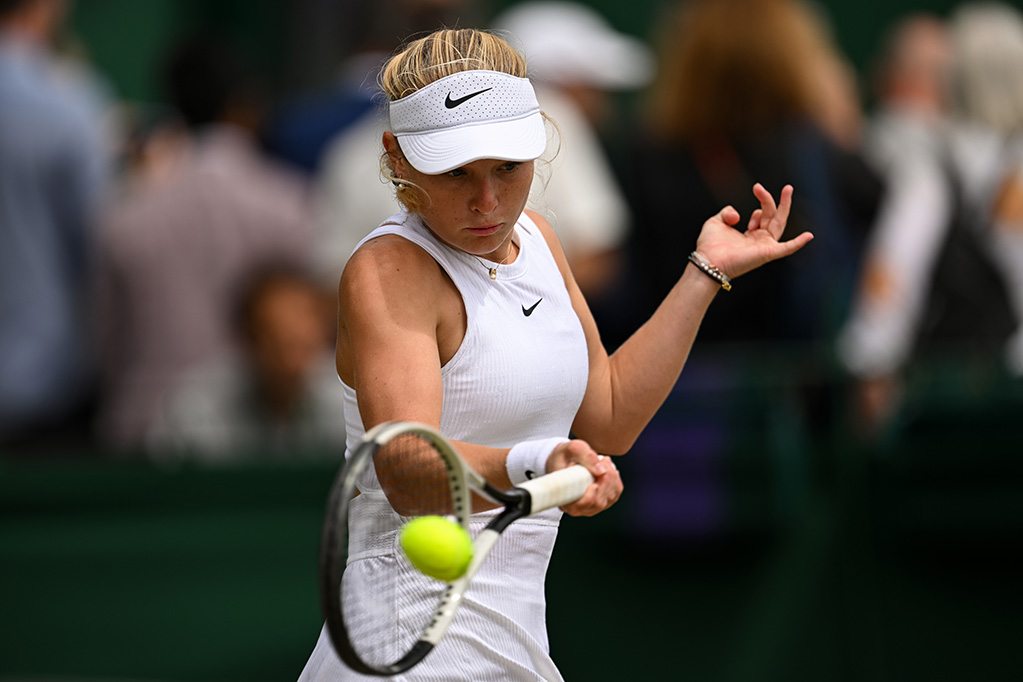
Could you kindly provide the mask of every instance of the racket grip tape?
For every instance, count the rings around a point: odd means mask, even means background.
[[[578,465],[574,465],[525,482],[516,486],[529,492],[531,497],[532,504],[529,512],[531,514],[572,503],[583,496],[588,486],[594,482],[594,478],[587,469]]]

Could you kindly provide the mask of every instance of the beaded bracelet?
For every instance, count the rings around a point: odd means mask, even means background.
[[[722,288],[726,291],[731,291],[731,279],[720,270],[709,262],[703,255],[694,250],[690,255],[688,260],[698,267],[704,273],[719,283]]]

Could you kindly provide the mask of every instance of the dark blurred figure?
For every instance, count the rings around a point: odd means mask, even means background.
[[[104,215],[100,237],[96,291],[102,360],[102,404],[99,419],[100,435],[107,445],[139,449],[165,393],[186,371],[229,350],[233,346],[232,309],[239,289],[255,268],[272,259],[307,262],[311,232],[307,188],[301,178],[265,159],[258,147],[255,133],[262,121],[261,88],[239,58],[217,38],[197,38],[181,44],[171,53],[162,75],[167,95],[191,134],[184,152],[176,142],[177,154],[184,155],[155,176],[132,180]]]
[[[302,271],[288,267],[273,267],[259,271],[242,293],[237,326],[241,352],[217,359],[190,372],[171,393],[151,434],[150,445],[155,456],[192,457],[212,462],[256,458],[277,458],[341,454],[345,446],[343,394],[330,351],[334,335],[323,309],[323,298],[318,283]]]
[[[967,3],[956,10],[947,25],[951,56],[945,93],[950,118],[923,144],[893,160],[892,186],[872,238],[853,314],[841,338],[839,349],[848,371],[860,381],[859,418],[866,428],[880,427],[899,405],[903,373],[913,364],[937,360],[1001,362],[1017,374],[1023,373],[1023,214],[1023,18],[1015,8],[999,3]]]
[[[376,74],[381,64],[405,38],[446,26],[472,26],[483,3],[460,0],[375,0],[371,2],[350,2],[344,14],[344,26],[339,28],[339,40],[351,46],[350,54],[340,64],[336,81],[322,89],[286,99],[276,109],[268,120],[264,136],[267,148],[272,154],[313,176],[320,171],[324,153],[330,140],[374,110],[374,95],[377,91]]]
[[[833,43],[821,15],[800,0],[686,0],[661,22],[660,65],[624,176],[635,219],[630,246],[630,312],[645,317],[668,291],[686,263],[676,255],[691,253],[701,226],[723,206],[732,205],[744,216],[754,212],[752,186],[759,181],[772,193],[793,185],[792,211],[782,241],[809,230],[815,239],[792,258],[739,278],[732,291],[719,293],[704,320],[687,366],[664,406],[635,445],[629,480],[642,491],[636,509],[641,525],[666,540],[707,551],[751,547],[789,523],[806,500],[816,465],[814,440],[827,433],[834,407],[827,375],[832,345],[851,295],[863,240],[883,190],[880,180],[858,154],[862,117],[853,71]]]
[[[104,137],[103,113],[91,81],[59,61],[51,48],[66,8],[62,0],[0,0],[0,446],[10,450],[37,451],[41,449],[84,447],[91,374],[82,294],[87,280],[95,212],[109,180],[111,161]]]
[[[336,289],[338,278],[357,243],[383,220],[401,210],[392,185],[379,173],[386,109],[381,106],[377,77],[380,68],[404,40],[446,26],[472,26],[486,3],[463,0],[381,0],[371,3],[360,3],[347,20],[353,51],[339,64],[340,78],[322,93],[286,102],[276,114],[269,129],[268,144],[272,151],[315,174],[315,198],[317,222],[316,246],[314,254],[316,272],[326,285]],[[309,150],[303,161],[301,149]]]
[[[836,331],[850,293],[863,234],[876,207],[881,187],[876,177],[853,151],[859,134],[859,106],[851,70],[832,43],[819,16],[798,0],[694,0],[682,4],[663,28],[660,72],[650,95],[648,125],[642,128],[625,173],[635,217],[632,245],[632,272],[640,299],[634,310],[642,319],[669,290],[684,264],[666,256],[690,251],[701,226],[721,205],[732,205],[746,216],[755,209],[751,189],[755,179],[775,194],[788,182],[796,189],[787,233],[814,232],[815,242],[797,257],[744,278],[733,293],[722,294],[704,320],[698,347],[719,342],[821,342]]]

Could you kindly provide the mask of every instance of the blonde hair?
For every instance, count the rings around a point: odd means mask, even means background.
[[[527,73],[525,57],[498,36],[478,29],[441,29],[425,37],[412,41],[403,50],[388,61],[382,70],[379,79],[381,88],[390,100],[401,99],[438,80],[455,73],[473,70],[488,70],[504,72],[517,77],[526,77]]]
[[[526,59],[507,42],[497,35],[479,29],[442,29],[410,42],[384,65],[379,77],[380,88],[390,101],[403,98],[442,78],[460,72],[474,70],[489,70],[503,72],[518,77],[527,77]],[[421,188],[405,179],[397,178],[389,156],[386,152],[381,157],[380,163],[382,175],[397,186],[397,199],[410,211],[415,212],[422,207],[425,193]]]

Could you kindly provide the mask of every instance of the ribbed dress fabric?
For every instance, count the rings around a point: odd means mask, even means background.
[[[418,217],[404,212],[389,219],[359,244],[385,234],[397,234],[422,248],[438,262],[461,293],[467,316],[466,334],[456,354],[442,367],[443,401],[441,432],[451,439],[496,447],[510,447],[522,441],[568,435],[585,392],[588,364],[584,334],[555,261],[540,230],[525,213],[519,218],[514,239],[521,249],[515,261],[499,267],[494,281],[481,261],[440,241]],[[544,579],[557,534],[561,511],[551,510],[511,525],[473,580],[447,635],[419,666],[394,679],[402,682],[464,680],[477,682],[563,680],[550,655],[546,629]],[[353,533],[349,555],[357,555],[346,571],[346,582],[372,577],[372,585],[379,585],[383,574],[394,579],[384,588],[394,605],[394,628],[418,628],[424,621],[421,611],[433,609],[440,583],[410,574],[395,542],[400,520],[387,503],[371,470],[360,482],[361,493],[352,509],[353,525],[372,518],[375,530],[371,538]],[[323,630],[299,682],[334,682],[377,679],[353,673],[337,656]],[[353,451],[364,432],[354,389],[344,385],[348,450]],[[472,533],[478,533],[495,512],[484,512],[473,516]]]

